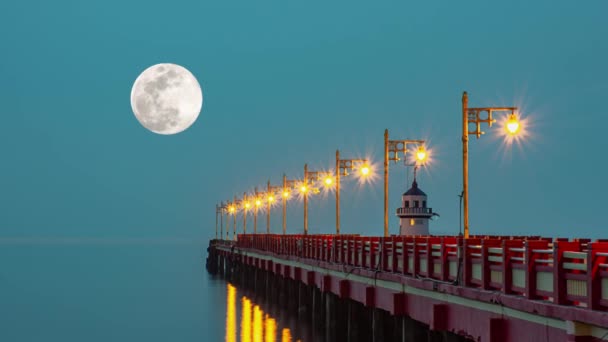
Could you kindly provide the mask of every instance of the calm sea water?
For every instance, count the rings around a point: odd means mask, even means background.
[[[205,270],[206,245],[188,243],[118,242],[71,241],[67,243],[0,243],[0,341],[253,341],[315,341],[308,324],[296,320],[292,314],[268,305],[242,290],[229,284],[220,278],[211,277]]]

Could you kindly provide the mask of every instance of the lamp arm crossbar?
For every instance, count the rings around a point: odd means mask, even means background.
[[[508,111],[513,112],[517,110],[517,107],[482,107],[480,108],[466,108],[467,116],[467,125],[471,124],[475,124],[475,130],[471,131],[467,130],[468,135],[475,135],[477,138],[486,133],[481,130],[481,123],[487,123],[490,128],[496,121],[492,116],[493,112]],[[481,119],[480,114],[487,111],[487,117]]]
[[[395,161],[395,162],[400,160],[398,153],[400,152],[405,155],[407,152],[407,144],[415,144],[420,145],[426,142],[423,140],[388,140],[388,160],[391,161]]]
[[[369,162],[368,161],[367,159],[339,159],[337,165],[338,163],[339,173],[342,175],[347,176],[348,174],[347,170],[351,170],[355,168],[356,164],[365,163]]]
[[[481,112],[506,111],[515,111],[519,108],[515,107],[477,107],[475,108],[468,108],[466,109],[470,112]]]
[[[286,180],[284,189],[295,189],[297,186],[298,181],[294,180]]]
[[[283,186],[272,186],[268,187],[268,188],[270,192],[274,192],[279,191],[283,189]]]
[[[306,181],[313,181],[311,182],[317,181],[322,177],[331,176],[331,174],[330,172],[318,171],[308,171],[307,173],[307,177]]]

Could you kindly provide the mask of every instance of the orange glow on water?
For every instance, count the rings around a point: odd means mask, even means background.
[[[251,301],[245,297],[242,297],[241,304],[242,302],[241,325],[241,338],[242,342],[252,342],[251,330],[252,328],[251,324],[252,320],[251,313],[252,308]]]
[[[276,321],[267,314],[265,316],[265,342],[275,342],[276,340]]]
[[[286,328],[282,329],[281,342],[291,342],[292,340],[290,330]]]
[[[256,305],[254,308],[253,315],[253,341],[256,342],[262,342],[263,338],[263,313],[259,306]]]
[[[264,312],[260,306],[253,303],[250,299],[245,296],[238,296],[241,298],[240,303],[240,331],[240,337],[239,341],[246,342],[273,342],[279,340],[283,342],[292,342],[291,332],[289,328],[280,328],[279,324],[276,319],[269,314]],[[227,284],[226,336],[225,342],[237,342],[237,322],[239,311],[237,305],[237,301],[238,289],[231,284]]]
[[[230,284],[228,284],[227,289],[227,305],[226,328],[226,342],[236,342],[236,288]]]

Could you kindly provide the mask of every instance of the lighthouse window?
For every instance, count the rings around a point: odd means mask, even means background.
[[[414,208],[418,208],[419,206],[419,201],[414,201]]]
[[[424,204],[422,204],[423,208],[426,208],[427,204],[426,201],[421,202]]]
[[[404,203],[404,207],[407,208],[409,208],[409,201],[405,201]]]

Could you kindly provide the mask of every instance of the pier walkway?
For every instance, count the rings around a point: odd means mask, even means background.
[[[260,270],[305,286],[314,288],[322,293],[332,293],[338,300],[331,305],[341,305],[340,300],[354,301],[372,310],[380,310],[392,317],[410,319],[427,326],[430,331],[447,332],[476,341],[508,342],[515,341],[593,341],[608,340],[608,241],[573,240],[532,237],[487,236],[464,239],[452,236],[438,237],[434,236],[416,237],[393,236],[388,238],[351,235],[302,235],[240,234],[235,241],[213,240],[209,252],[208,266],[225,268],[229,265],[242,265],[249,269]],[[407,340],[407,324],[398,325],[403,330],[399,335],[402,340]],[[446,334],[428,340],[450,341]],[[328,311],[337,310],[327,306]]]

